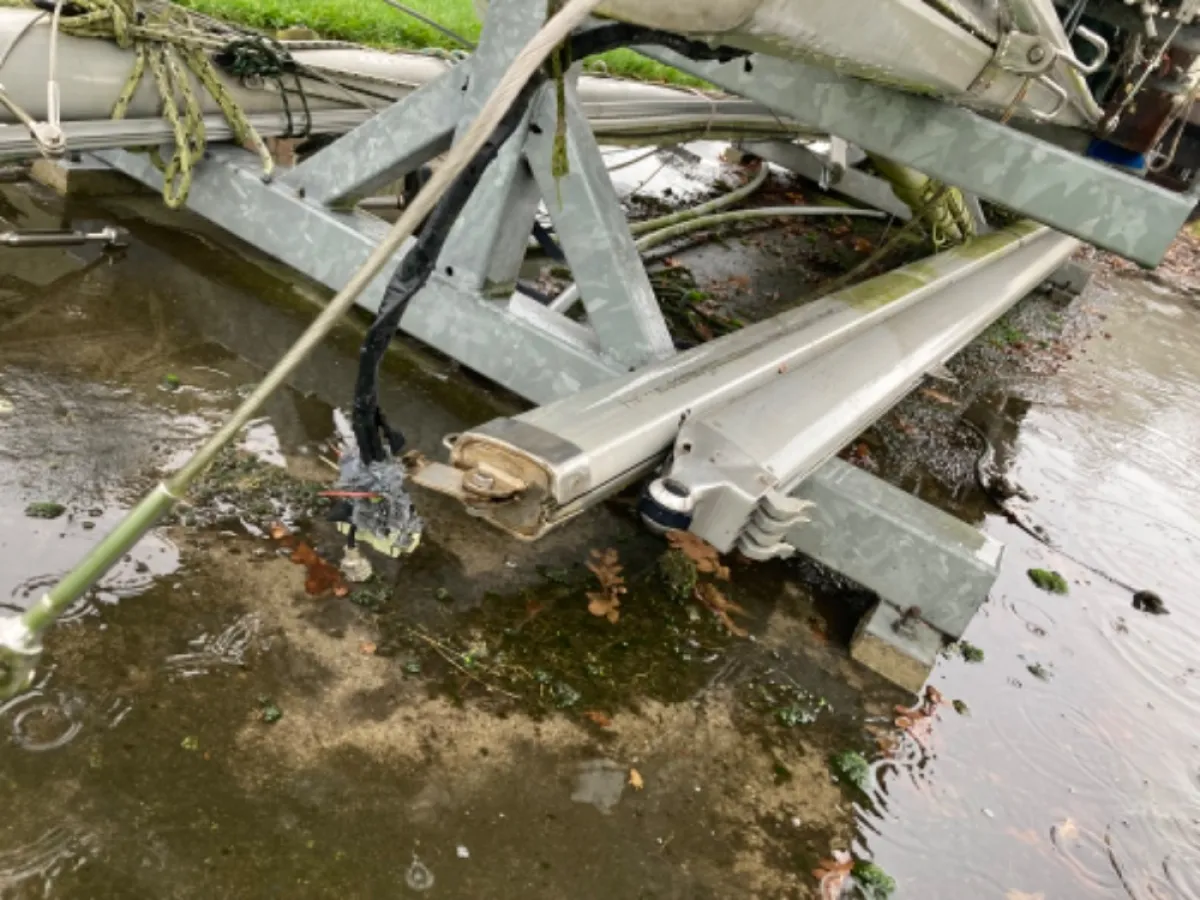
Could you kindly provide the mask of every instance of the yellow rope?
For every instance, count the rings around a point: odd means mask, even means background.
[[[962,242],[976,234],[976,227],[961,191],[884,157],[872,154],[871,158],[880,174],[890,183],[896,196],[913,210],[914,219],[922,219],[928,227],[932,244],[936,250]]]
[[[203,109],[195,88],[196,81],[211,96],[228,122],[238,143],[253,148],[262,161],[265,176],[271,176],[275,163],[265,143],[220,80],[208,53],[221,49],[228,40],[198,29],[186,13],[169,4],[143,9],[133,0],[73,0],[73,5],[84,8],[85,13],[61,19],[60,31],[73,37],[113,39],[122,48],[135,50],[136,58],[129,77],[121,91],[110,115],[114,119],[123,119],[148,69],[158,90],[162,114],[171,126],[175,145],[170,159],[164,162],[155,150],[151,154],[164,176],[163,197],[167,206],[175,210],[185,203],[193,181],[195,166],[203,157],[206,144]]]

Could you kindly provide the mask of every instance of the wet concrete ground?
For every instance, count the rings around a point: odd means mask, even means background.
[[[907,401],[852,449],[855,460],[999,535],[1010,545],[1000,584],[967,635],[985,660],[944,659],[931,679],[948,701],[931,718],[898,730],[893,706],[913,701],[848,660],[845,642],[866,599],[800,562],[733,566],[731,596],[747,608],[748,641],[668,596],[656,575],[660,545],[616,502],[533,547],[514,545],[431,497],[416,498],[431,525],[420,553],[383,577],[377,594],[312,597],[280,542],[251,535],[237,518],[203,529],[172,525],[156,531],[53,635],[39,688],[0,711],[0,897],[362,896],[696,898],[820,896],[812,869],[838,849],[874,859],[897,880],[896,897],[1199,897],[1196,654],[1200,615],[1189,592],[1200,574],[1195,466],[1200,335],[1193,303],[1140,281],[1114,281],[1071,305],[1036,296],[953,365],[960,378]],[[125,198],[106,207],[135,233],[133,246],[110,261],[93,250],[0,256],[0,602],[19,609],[78,558],[164,465],[176,464],[305,326],[312,291],[238,258],[195,221],[183,232],[158,227],[154,198]],[[312,359],[247,438],[248,449],[306,479],[327,477],[316,456],[350,390],[358,331],[350,323]],[[509,409],[515,403],[433,356],[403,343],[389,361],[383,403],[417,448],[434,453],[442,435]],[[970,471],[978,447],[955,419],[965,413],[992,433],[1003,465],[1038,498],[1026,509],[1070,556],[1165,597],[1170,617],[1135,612],[1127,594],[986,510]],[[588,550],[617,547],[633,585],[616,625],[586,614]],[[0,215],[31,228],[55,221],[58,202],[21,188],[4,192]],[[871,801],[832,781],[828,755],[855,749],[873,759]],[[1059,570],[1072,582],[1066,597],[1039,592],[1025,574],[1034,565]],[[62,502],[68,513],[48,522],[23,515],[31,501]],[[714,296],[754,292],[693,266]],[[323,553],[334,549],[327,526],[304,531]]]

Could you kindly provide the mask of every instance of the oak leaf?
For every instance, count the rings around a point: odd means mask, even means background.
[[[850,878],[854,865],[854,859],[850,854],[844,851],[834,851],[832,858],[821,861],[812,874],[820,882],[821,896],[824,900],[837,900],[842,894],[846,881]]]
[[[695,595],[698,601],[716,615],[728,631],[738,637],[746,637],[749,633],[733,621],[731,614],[748,615],[744,608],[727,598],[715,584],[705,582],[697,585],[695,589]]]
[[[699,572],[712,574],[720,580],[728,581],[730,576],[729,569],[721,564],[718,551],[701,538],[690,532],[678,530],[667,531],[666,537],[671,546],[683,553],[694,562]]]
[[[920,393],[933,401],[946,405],[955,405],[956,401],[951,397],[944,393],[931,388],[923,388]]]
[[[603,551],[592,549],[591,558],[586,564],[599,581],[602,590],[598,592],[587,592],[589,612],[595,616],[607,618],[609,622],[615,624],[619,619],[620,596],[627,591],[618,554],[615,549],[610,548]]]

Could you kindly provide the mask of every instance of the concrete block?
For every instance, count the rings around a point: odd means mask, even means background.
[[[146,189],[138,183],[86,154],[80,161],[40,159],[34,162],[30,168],[29,173],[31,179],[48,187],[62,195],[97,197],[145,193]]]
[[[1077,295],[1083,292],[1091,280],[1093,273],[1092,267],[1083,263],[1073,260],[1066,263],[1053,273],[1047,280],[1052,287],[1072,295]]]
[[[793,492],[794,497],[811,502],[810,521],[795,525],[787,535],[788,544],[868,588],[901,610],[919,606],[921,619],[951,638],[961,637],[979,607],[985,602],[998,572],[1004,546],[968,524],[835,457],[822,466]]]
[[[853,659],[895,684],[914,693],[920,693],[943,645],[942,635],[935,629],[919,619],[906,617],[898,608],[885,601],[880,601],[861,621],[851,642],[850,651]]]

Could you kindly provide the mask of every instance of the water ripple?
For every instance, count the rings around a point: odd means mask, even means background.
[[[0,706],[0,716],[8,719],[11,742],[25,751],[38,753],[56,750],[65,746],[77,737],[83,728],[84,703],[79,697],[63,692],[51,693],[41,688],[35,688]]]
[[[96,852],[97,839],[93,834],[62,826],[52,828],[30,843],[18,845],[8,850],[0,850],[0,894],[5,894],[35,881],[41,881],[42,896],[49,896],[54,882],[61,873],[76,870],[86,864]]]
[[[250,648],[261,627],[261,621],[257,615],[245,614],[220,633],[214,635],[204,634],[188,643],[189,648],[187,652],[169,656],[165,661],[167,668],[185,678],[203,675],[216,668],[243,666],[246,653]]]

